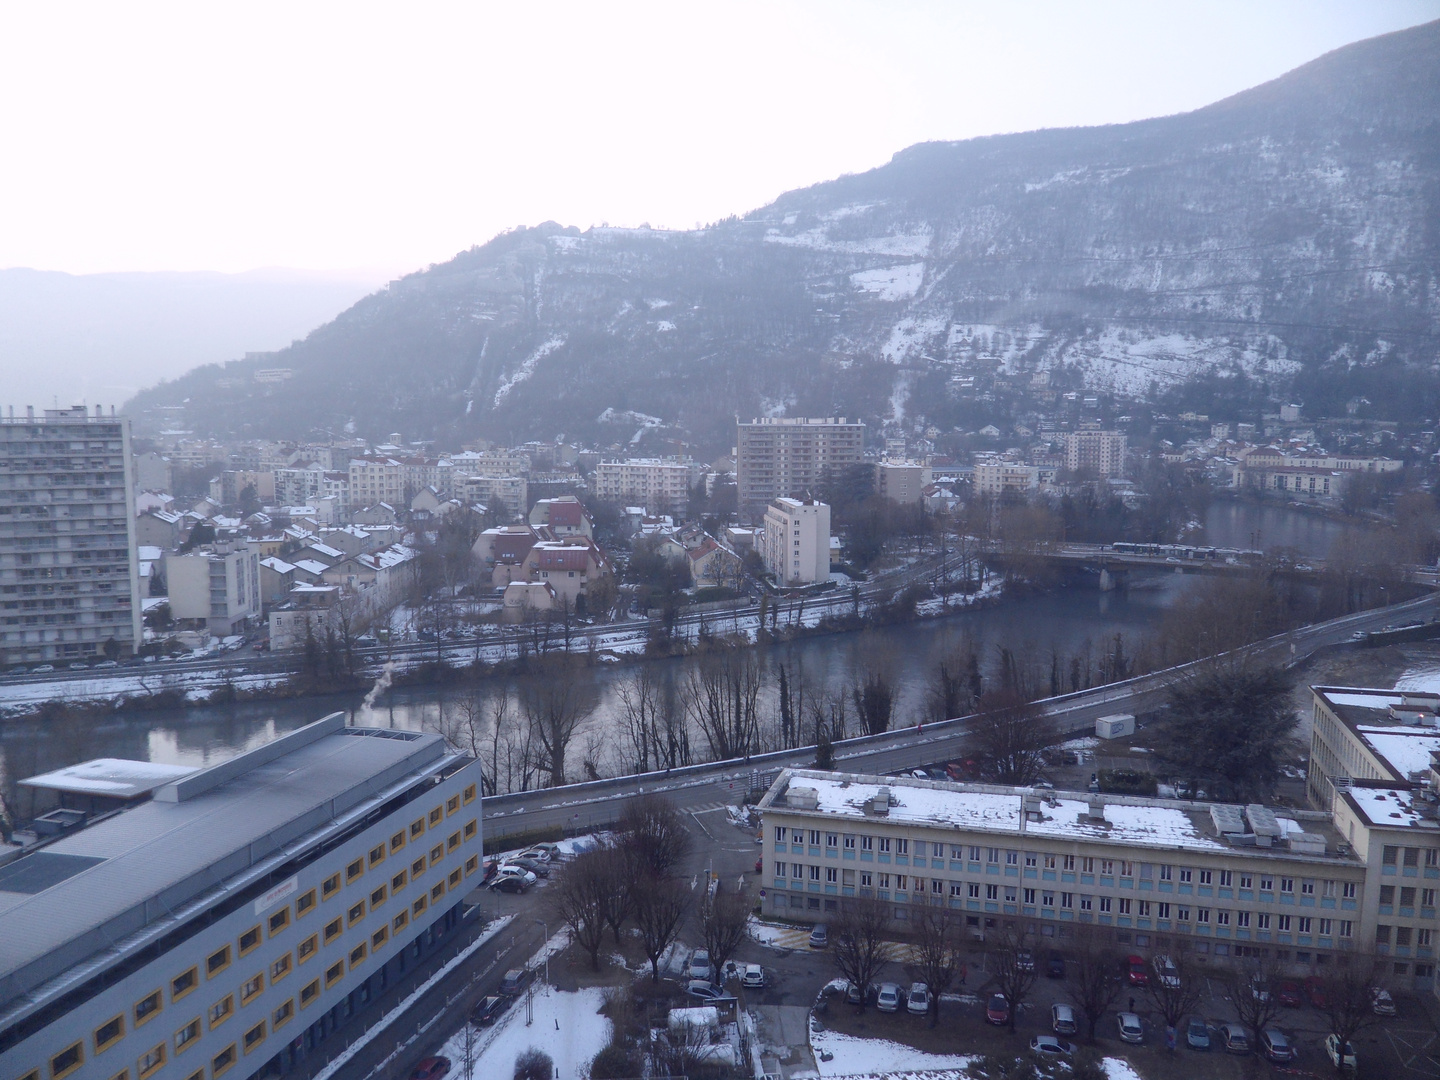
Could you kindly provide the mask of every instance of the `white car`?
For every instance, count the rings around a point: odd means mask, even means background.
[[[707,949],[697,949],[692,956],[689,966],[689,979],[711,981],[713,977],[713,969]]]
[[[902,1001],[901,988],[897,983],[887,982],[879,986],[876,1002],[877,1008],[880,1012],[893,1013],[899,1011]]]
[[[1165,955],[1156,955],[1153,960],[1153,966],[1160,985],[1169,988],[1178,988],[1180,984],[1178,970],[1169,956]]]
[[[758,988],[765,986],[765,977],[761,965],[755,964],[746,964],[741,977],[741,985],[748,988]]]
[[[511,864],[502,864],[496,871],[495,880],[506,877],[515,877],[523,881],[526,886],[534,885],[538,877],[532,872],[522,867]]]
[[[1373,1014],[1381,1016],[1396,1016],[1396,1009],[1394,1001],[1389,992],[1382,988],[1371,988],[1371,1003]]]
[[[1343,1068],[1354,1070],[1357,1066],[1356,1056],[1353,1044],[1346,1042],[1342,1048],[1339,1037],[1333,1033],[1327,1036],[1324,1044],[1326,1053],[1332,1065],[1338,1069]]]
[[[1030,1044],[1030,1048],[1033,1052],[1054,1057],[1073,1054],[1077,1048],[1074,1044],[1058,1039],[1053,1036],[1041,1034],[1033,1037]]]
[[[927,984],[920,982],[911,984],[907,999],[907,1011],[912,1014],[923,1015],[928,1012],[930,1004],[930,995]]]
[[[1058,1003],[1052,1006],[1052,1031],[1058,1035],[1066,1035],[1075,1034],[1078,1029],[1073,1007],[1067,1004]]]
[[[1136,1013],[1122,1012],[1118,1014],[1118,1027],[1120,1038],[1127,1043],[1138,1044],[1143,1041],[1143,1029],[1140,1019]]]

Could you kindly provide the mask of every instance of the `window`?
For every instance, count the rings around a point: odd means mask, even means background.
[[[411,823],[409,827],[409,836],[412,840],[424,833],[425,826],[425,822],[423,818]]]
[[[227,945],[213,953],[206,960],[207,978],[212,978],[225,970],[231,964],[231,948]]]
[[[239,955],[243,957],[256,948],[261,943],[261,926],[257,925],[239,935]]]
[[[479,855],[471,855],[466,861],[464,868],[467,876],[476,872],[479,868]]]
[[[318,998],[320,991],[320,984],[318,978],[302,987],[299,995],[301,1008],[306,1007]]]
[[[372,934],[370,942],[372,951],[381,947],[388,941],[389,931],[389,927],[383,924]]]
[[[413,902],[411,906],[411,911],[414,916],[418,916],[425,911],[428,903],[428,898],[426,894],[422,893]]]
[[[1332,898],[1336,897],[1336,882],[1332,880],[1325,880],[1323,883],[1322,893],[1323,897]]]
[[[401,909],[394,917],[392,921],[392,929],[397,933],[408,924],[409,918],[409,911]]]
[[[1264,931],[1268,931],[1271,927],[1271,915],[1268,913],[1257,913],[1256,919],[1257,929]]]
[[[108,1048],[124,1036],[125,1031],[123,1015],[117,1015],[94,1030],[93,1036],[95,1052],[98,1054]]]
[[[1312,879],[1302,879],[1301,886],[1301,894],[1314,896],[1315,891],[1315,881]]]
[[[237,1059],[236,1045],[232,1043],[213,1058],[211,1065],[211,1072],[212,1080],[222,1075],[232,1067]]]
[[[391,837],[389,843],[389,849],[391,853],[395,853],[404,847],[406,840],[405,830],[402,830]]]
[[[1273,878],[1271,875],[1262,873],[1259,886],[1261,891],[1274,891]]]
[[[1298,919],[1298,924],[1297,929],[1300,934],[1308,934],[1312,933],[1313,917],[1301,916]]]
[[[1222,869],[1219,873],[1219,885],[1223,887],[1229,887],[1232,885],[1233,877],[1232,871]]]
[[[292,960],[290,952],[286,952],[271,964],[270,971],[270,980],[272,984],[284,978],[292,969]]]
[[[1106,913],[1112,912],[1112,899],[1108,896],[1102,896],[1100,899],[1100,911]]]
[[[1074,872],[1076,867],[1075,855],[1065,855],[1063,858],[1062,871]]]
[[[273,937],[290,925],[290,910],[288,905],[278,911],[271,914],[267,920],[268,934]]]
[[[1162,880],[1172,880],[1173,867],[1165,864],[1161,864],[1159,870],[1160,870],[1159,877]]]
[[[1425,907],[1435,907],[1436,890],[1432,888],[1426,888],[1421,890],[1421,905]]]
[[[1389,945],[1391,938],[1391,925],[1381,924],[1376,926],[1375,943],[1383,945]]]
[[[331,986],[343,976],[344,972],[344,960],[336,962],[326,969],[325,976],[325,982],[327,987]]]
[[[1100,874],[1108,876],[1114,876],[1115,859],[1101,859],[1101,865]]]
[[[198,969],[193,967],[171,980],[171,996],[172,1002],[177,1001],[195,989],[198,984]]]
[[[1292,916],[1285,914],[1277,915],[1277,930],[1283,933],[1291,931]]]
[[[408,872],[404,869],[391,877],[390,886],[391,893],[396,892],[404,888],[408,880]]]
[[[430,900],[439,901],[443,895],[446,887],[444,881],[440,881],[430,888]]]
[[[1349,920],[1339,920],[1339,932],[1338,936],[1342,938],[1351,938],[1353,935],[1353,921]]]
[[[1293,894],[1294,890],[1294,878],[1281,877],[1280,882],[1280,892],[1283,894]]]
[[[313,888],[296,900],[296,911],[297,917],[303,916],[315,908],[316,900],[316,894]]]
[[[212,1029],[218,1026],[230,1017],[234,1011],[234,1002],[233,995],[226,995],[225,997],[213,1004],[207,1012],[208,1026]]]
[[[1024,854],[1024,866],[1033,868],[1037,866],[1038,861],[1038,857],[1037,853],[1027,851]]]
[[[1193,872],[1191,868],[1185,867],[1180,867],[1179,878],[1180,882],[1185,883],[1193,882]]]
[[[1089,911],[1093,910],[1093,897],[1087,894],[1082,894],[1080,898],[1080,910],[1085,911]]]
[[[425,872],[427,864],[426,858],[423,855],[411,864],[410,871],[411,878],[416,878]]]
[[[342,919],[337,917],[325,926],[324,931],[324,938],[325,944],[329,944],[342,933]]]
[[[443,817],[443,812],[441,807],[437,806],[428,813],[428,823],[429,827],[433,827],[441,822]]]
[[[1081,857],[1081,873],[1093,874],[1095,869],[1095,859],[1092,857]]]
[[[247,1054],[260,1045],[266,1038],[266,1022],[262,1020],[246,1031],[243,1037],[244,1052]]]
[[[1119,904],[1119,914],[1124,915],[1130,915],[1132,912],[1132,901],[1128,898],[1120,898],[1118,902]]]
[[[1391,866],[1395,866],[1397,862],[1397,858],[1399,850],[1397,846],[1385,845],[1382,852],[1382,865]]]
[[[272,1012],[271,1024],[273,1029],[277,1030],[289,1021],[294,1016],[294,1008],[293,999],[288,999]]]
[[[1440,864],[1440,849],[1430,848],[1426,848],[1424,855],[1424,866],[1433,868]]]
[[[351,906],[347,912],[347,917],[348,925],[353,925],[364,917],[366,909],[366,904],[364,900],[360,900]]]
[[[322,884],[321,890],[323,899],[328,899],[338,891],[340,887],[340,875],[337,873],[325,879]]]
[[[1199,872],[1199,884],[1204,885],[1210,885],[1213,883],[1212,878],[1213,876],[1211,871],[1207,869],[1201,869]]]
[[[1240,911],[1236,913],[1236,923],[1239,928],[1248,928],[1251,924],[1251,913],[1247,911]]]
[[[134,1007],[134,1023],[137,1028],[145,1023],[160,1011],[162,1005],[161,992],[157,989],[140,1000]]]
[[[240,995],[242,1006],[247,1004],[264,989],[264,980],[262,974],[257,974],[242,984]]]
[[[457,849],[461,842],[461,833],[457,830],[447,838],[446,848],[447,852],[453,851]]]
[[[174,1036],[174,1045],[177,1052],[183,1051],[201,1035],[201,1020],[197,1017],[178,1030]]]
[[[1140,900],[1138,903],[1138,915],[1141,917],[1149,917],[1151,914],[1152,901]]]
[[[385,903],[387,896],[387,887],[383,885],[371,892],[369,899],[371,910]]]
[[[368,864],[372,868],[384,860],[386,853],[385,845],[382,843],[374,846],[368,853]]]
[[[838,880],[838,872],[836,868],[832,867],[827,867],[825,873],[825,879],[827,883],[836,883]]]
[[[349,964],[352,969],[366,959],[367,951],[367,946],[365,942],[362,942],[350,951],[349,956]]]
[[[454,888],[460,885],[463,873],[462,869],[458,867],[450,872],[448,879],[448,887]]]
[[[1167,921],[1170,917],[1170,903],[1166,902],[1159,902],[1157,905],[1157,918]]]
[[[879,851],[883,853],[889,853],[891,850],[891,839],[887,837],[879,837]]]
[[[364,859],[358,858],[348,864],[345,871],[347,885],[363,875],[364,870]]]
[[[1185,906],[1177,906],[1177,920],[1182,921],[1189,921],[1191,917],[1191,912],[1189,908]]]
[[[1417,945],[1429,948],[1432,944],[1432,939],[1433,931],[1429,928],[1417,928]],[[1322,922],[1328,922],[1328,920],[1322,920]]]
[[[151,1075],[165,1063],[166,1057],[166,1045],[162,1042],[140,1056],[137,1062],[137,1074],[143,1080]]]
[[[1331,936],[1333,932],[1333,920],[1328,918],[1320,918],[1318,931],[1321,936]]]
[[[476,797],[476,784],[471,784],[464,789],[463,794],[463,801],[466,806],[474,801]]]
[[[460,796],[457,794],[447,799],[445,807],[447,817],[459,811],[461,804]]]
[[[1253,874],[1242,873],[1240,877],[1239,888],[1248,890],[1253,888]]]
[[[318,942],[317,935],[312,935],[300,943],[296,951],[298,962],[303,964],[316,953],[318,946]]]
[[[973,899],[978,899],[980,896],[980,887],[978,883],[968,883],[968,896]]]
[[[1043,869],[1052,870],[1052,871],[1056,869],[1056,855],[1049,853],[1045,853],[1043,857],[1044,861]]]
[[[77,1041],[51,1058],[50,1063],[50,1072],[52,1080],[59,1080],[73,1072],[81,1066],[84,1060],[83,1049],[83,1043]]]
[[[429,856],[429,862],[432,866],[444,858],[444,848],[442,844],[438,844],[431,848]]]
[[[1342,898],[1347,899],[1355,899],[1357,894],[1357,883],[1353,882],[1345,882],[1342,886]]]
[[[478,827],[476,820],[472,819],[465,824],[464,829],[464,838],[467,842],[472,839],[477,835]]]

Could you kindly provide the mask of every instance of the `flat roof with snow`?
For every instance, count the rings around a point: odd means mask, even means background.
[[[79,794],[97,795],[123,799],[139,797],[196,771],[191,767],[113,758],[98,758],[21,780],[20,785],[34,788]]]

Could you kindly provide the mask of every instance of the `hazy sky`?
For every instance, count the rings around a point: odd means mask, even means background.
[[[509,227],[543,221],[687,227],[759,206],[785,190],[880,164],[908,144],[1043,127],[1115,122],[1191,109],[1269,79],[1342,44],[1440,17],[1440,0],[1192,0],[1188,2],[790,3],[287,3],[12,3],[0,9],[0,264],[70,271],[244,269],[268,266],[403,271],[444,259]]]

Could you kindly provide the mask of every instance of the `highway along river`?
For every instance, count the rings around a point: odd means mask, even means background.
[[[755,651],[760,674],[759,714],[767,725],[777,715],[780,666],[811,698],[848,692],[859,672],[881,671],[895,691],[893,727],[928,718],[928,688],[939,660],[967,641],[975,645],[987,687],[998,683],[1004,648],[1048,687],[1052,654],[1061,656],[1063,689],[1069,689],[1070,660],[1078,655],[1095,664],[1119,634],[1129,656],[1182,591],[1202,579],[1157,572],[1122,592],[1100,593],[1092,585],[1003,600],[989,607],[879,630],[822,636]],[[361,695],[335,695],[274,702],[192,707],[117,715],[97,724],[92,718],[43,729],[31,722],[13,722],[0,729],[0,783],[7,798],[17,798],[16,810],[25,817],[29,801],[15,780],[81,760],[108,755],[201,766],[217,762],[338,709],[356,714]],[[605,774],[633,771],[633,758],[620,735],[623,713],[620,688],[642,666],[671,701],[700,662],[693,658],[675,658],[634,665],[602,665],[582,672],[578,689],[590,714],[571,746],[568,772],[579,780],[587,750]],[[1209,544],[1248,547],[1251,533],[1259,531],[1262,543],[1290,546],[1305,554],[1322,555],[1346,525],[1285,510],[1218,501],[1208,513]],[[435,729],[454,720],[477,690],[406,688],[384,694],[361,722],[407,729]],[[510,723],[520,723],[513,681],[496,678],[477,689],[482,700],[503,693],[511,697]],[[697,761],[705,757],[703,742],[695,741]]]

